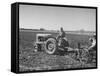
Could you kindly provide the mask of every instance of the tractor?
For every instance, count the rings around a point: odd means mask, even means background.
[[[66,50],[66,52],[69,46],[68,42],[66,42],[67,46],[66,44],[66,48],[59,46],[59,44],[60,38],[58,41],[57,38],[53,37],[52,34],[37,34],[36,36],[35,49],[37,51],[44,51],[48,54],[54,54],[60,51],[57,50],[62,50],[62,51]]]

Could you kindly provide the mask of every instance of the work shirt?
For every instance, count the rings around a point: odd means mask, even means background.
[[[92,43],[90,47],[88,48],[91,49],[96,49],[96,39],[92,38]]]

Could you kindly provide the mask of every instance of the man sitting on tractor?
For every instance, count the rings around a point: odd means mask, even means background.
[[[61,28],[59,34],[57,38],[58,44],[59,49],[64,51],[67,50],[68,50],[69,45],[68,40],[65,35],[65,33],[62,27]]]

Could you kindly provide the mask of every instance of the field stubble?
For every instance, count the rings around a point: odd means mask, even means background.
[[[67,55],[49,55],[42,51],[43,52],[34,52],[34,47],[33,49],[34,43],[34,42],[36,39],[36,34],[38,33],[34,32],[36,33],[32,32],[20,32],[20,41],[19,48],[20,46],[19,51],[19,65],[20,69],[18,70],[23,71],[27,71],[42,70],[49,70],[64,69],[79,68],[95,67],[96,64],[94,63],[85,64],[76,60],[73,58]],[[82,43],[80,44],[87,47],[90,45],[88,41],[88,40],[90,36],[84,35],[85,36],[81,35],[72,35],[68,34],[66,35],[69,41],[70,47],[75,48],[79,47],[77,45],[78,43]],[[57,33],[52,33],[53,36],[57,36]]]

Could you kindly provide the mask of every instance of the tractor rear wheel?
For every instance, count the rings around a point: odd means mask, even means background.
[[[49,38],[46,40],[44,48],[45,48],[45,52],[48,54],[55,54],[57,50],[57,43],[56,38],[52,38],[54,37],[50,38]]]

